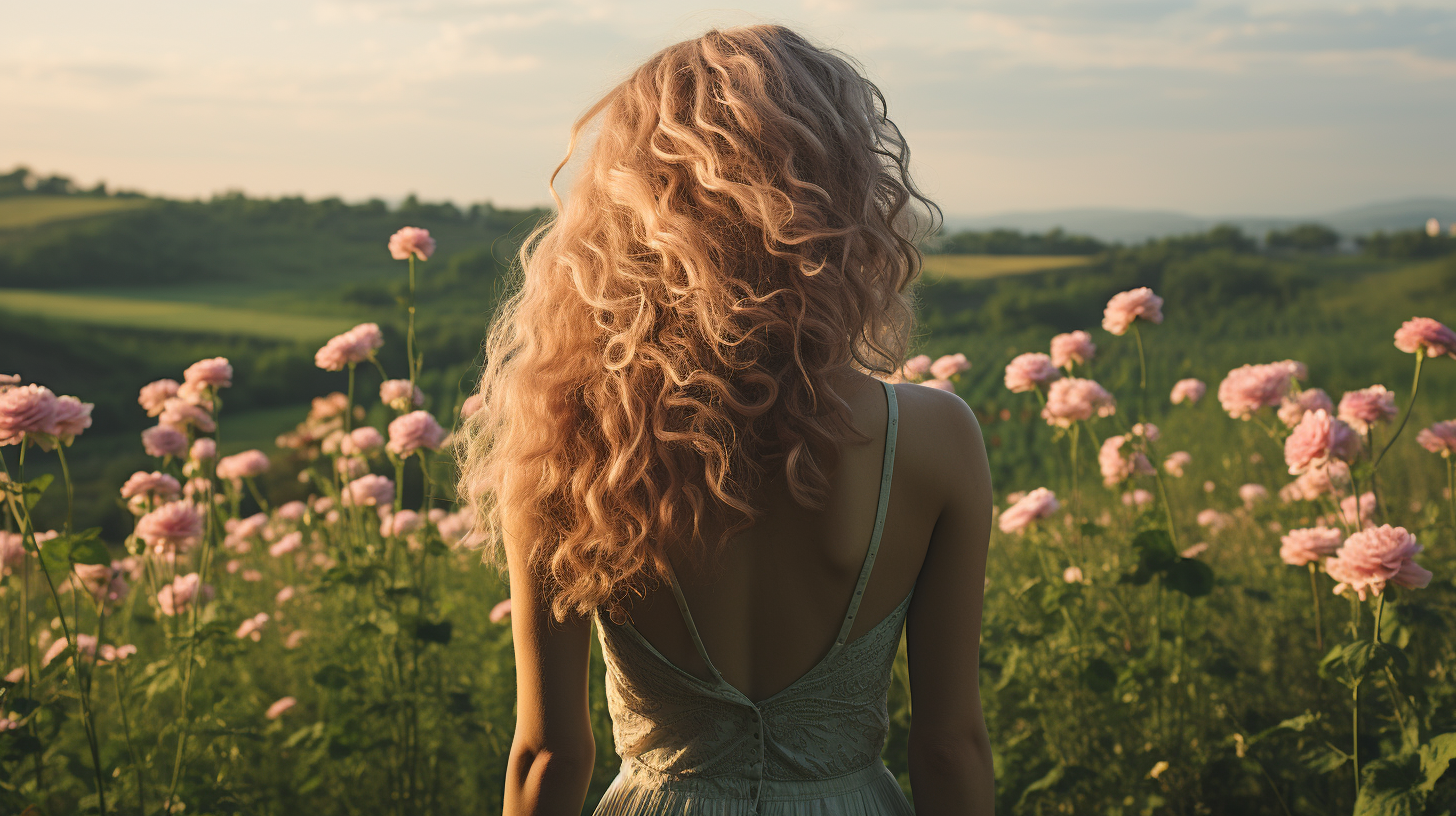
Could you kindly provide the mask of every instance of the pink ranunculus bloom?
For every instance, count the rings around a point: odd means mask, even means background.
[[[918,384],[923,386],[945,391],[955,394],[955,387],[953,383],[945,379],[936,378],[923,381]]]
[[[1110,393],[1097,383],[1088,379],[1067,377],[1053,382],[1047,393],[1047,402],[1040,415],[1051,425],[1067,428],[1078,421],[1089,419],[1093,416],[1108,417],[1115,413],[1115,401]]]
[[[1238,494],[1243,502],[1246,509],[1252,509],[1254,505],[1267,499],[1268,497],[1268,489],[1261,484],[1253,483],[1241,485],[1238,490]]]
[[[1142,507],[1152,503],[1153,499],[1152,493],[1144,489],[1139,488],[1132,491],[1126,492],[1121,496],[1122,503],[1126,506],[1131,506]]]
[[[1099,467],[1104,479],[1104,484],[1111,487],[1136,475],[1151,475],[1154,471],[1145,454],[1135,450],[1122,450],[1129,438],[1120,434],[1105,439],[1099,452]]]
[[[261,612],[250,618],[245,619],[235,632],[235,636],[239,639],[249,638],[255,642],[261,641],[261,631],[263,627],[270,619],[269,613]]]
[[[134,533],[154,552],[160,554],[184,551],[197,543],[204,531],[204,518],[201,509],[190,501],[176,500],[162,505],[143,516],[137,523]]]
[[[1014,358],[1006,367],[1004,380],[1006,387],[1014,393],[1028,392],[1059,378],[1061,373],[1048,355],[1039,353],[1024,353]]]
[[[1352,495],[1342,498],[1339,506],[1340,516],[1345,523],[1353,526],[1366,527],[1374,526],[1373,521],[1373,515],[1376,508],[1376,500],[1372,491],[1366,491],[1358,497]]]
[[[50,419],[43,433],[48,434],[61,444],[70,445],[73,439],[92,424],[91,415],[94,405],[90,403],[84,403],[74,396],[62,396],[56,399]],[[50,449],[50,444],[42,443],[43,448]]]
[[[285,586],[278,591],[275,595],[275,605],[281,606],[296,597],[297,591],[295,587],[291,586]]]
[[[1159,324],[1164,320],[1161,310],[1164,301],[1147,286],[1115,294],[1106,305],[1102,325],[1104,329],[1117,336],[1124,335],[1135,319],[1141,318]]]
[[[336,460],[335,467],[337,472],[341,478],[348,481],[359,477],[370,471],[368,461],[359,456],[341,456]]]
[[[342,494],[345,504],[353,506],[372,506],[387,507],[392,504],[396,488],[392,479],[376,474],[367,474],[349,482],[343,489]]]
[[[176,577],[171,584],[163,586],[157,596],[159,606],[163,614],[170,616],[185,613],[195,602],[200,606],[205,605],[214,597],[215,591],[211,585],[202,584],[200,577],[196,572]]]
[[[1181,558],[1190,559],[1195,558],[1205,552],[1209,549],[1209,544],[1205,542],[1198,542],[1183,550],[1180,554]]]
[[[1075,583],[1081,583],[1085,580],[1082,570],[1076,566],[1068,566],[1063,573],[1063,581],[1070,584]]]
[[[1199,512],[1196,517],[1197,523],[1201,526],[1208,527],[1211,531],[1216,532],[1228,526],[1233,521],[1227,514],[1212,508],[1208,508]]]
[[[191,427],[202,433],[213,433],[216,429],[216,423],[208,411],[201,407],[188,402],[180,398],[175,397],[168,400],[159,418],[160,424],[174,427],[181,430]]]
[[[24,540],[22,535],[0,529],[0,575],[9,575],[23,564],[27,553],[24,547]]]
[[[460,410],[460,414],[462,418],[468,418],[478,411],[482,404],[482,397],[478,394],[472,394],[465,399]]]
[[[901,369],[900,373],[906,381],[918,381],[930,374],[932,366],[932,360],[928,355],[920,354],[906,360]]]
[[[276,516],[280,519],[291,522],[297,522],[302,520],[306,514],[308,509],[306,504],[302,501],[294,500],[279,506],[275,511]]]
[[[1427,450],[1447,458],[1456,453],[1456,420],[1449,420],[1434,423],[1426,429],[1422,429],[1416,438],[1417,442]]]
[[[1021,532],[1033,521],[1046,518],[1059,509],[1060,505],[1054,493],[1046,488],[1042,487],[1031,491],[1011,505],[1000,516],[998,524],[1001,530],[1006,533]]]
[[[188,441],[185,433],[169,425],[159,425],[143,431],[141,435],[144,449],[147,454],[155,457],[180,456],[186,453],[188,449]]]
[[[181,485],[173,476],[157,471],[150,473],[138,471],[128,478],[120,490],[121,498],[129,500],[135,497],[143,497],[150,501],[169,501],[181,495]]]
[[[421,389],[404,379],[393,379],[382,382],[380,388],[380,401],[399,412],[405,412],[415,407],[423,405],[425,397]]]
[[[1340,595],[1346,589],[1353,589],[1362,601],[1368,591],[1379,597],[1389,582],[1405,588],[1423,588],[1429,584],[1433,574],[1411,560],[1424,549],[1405,528],[1386,525],[1359,531],[1349,536],[1334,556],[1325,563],[1327,573],[1338,582],[1333,592]]]
[[[316,366],[324,370],[337,371],[342,370],[348,365],[367,361],[373,355],[374,351],[383,345],[383,335],[376,323],[366,323],[358,325],[347,331],[330,339],[315,355]]]
[[[0,393],[10,389],[19,385],[22,379],[20,375],[10,374],[0,374]]]
[[[302,547],[303,541],[303,537],[301,532],[295,531],[285,535],[269,547],[269,554],[274,557],[279,557],[296,551]]]
[[[199,438],[193,442],[189,452],[189,459],[196,461],[207,461],[216,458],[217,448],[215,440],[210,438]]]
[[[285,640],[284,646],[288,649],[296,649],[309,635],[309,631],[305,629],[297,629],[290,633]]]
[[[73,568],[75,578],[97,602],[115,602],[124,599],[129,592],[130,586],[125,577],[125,571],[120,562],[114,562],[110,565],[75,564]]]
[[[1305,414],[1300,423],[1285,441],[1285,458],[1291,475],[1298,475],[1312,468],[1322,466],[1333,460],[1349,461],[1359,450],[1359,438],[1350,427],[1340,420],[1330,416],[1325,410],[1316,410]]]
[[[1286,396],[1282,399],[1277,415],[1286,427],[1293,428],[1299,424],[1307,412],[1318,410],[1323,410],[1332,415],[1336,412],[1334,403],[1323,389],[1315,388],[1303,389],[1299,394],[1292,396]]]
[[[1284,563],[1294,566],[1303,566],[1334,554],[1344,542],[1344,535],[1340,530],[1321,526],[1310,528],[1293,529],[1281,537],[1280,556]]]
[[[94,657],[96,652],[97,640],[94,636],[83,633],[76,633],[76,650],[79,655],[89,658]],[[67,638],[63,637],[51,644],[42,658],[41,665],[46,666],[67,649],[69,645]]]
[[[383,537],[407,535],[418,530],[423,526],[424,520],[414,510],[401,510],[400,512],[391,514],[382,518],[380,532]]]
[[[1131,430],[1132,435],[1144,438],[1150,442],[1157,442],[1160,438],[1160,430],[1155,424],[1148,422],[1134,424]]]
[[[957,353],[944,355],[936,359],[929,367],[929,372],[935,379],[949,380],[961,373],[969,370],[971,366],[964,353]]]
[[[1062,368],[1069,368],[1075,364],[1085,364],[1094,358],[1096,347],[1089,332],[1079,330],[1068,333],[1058,334],[1052,338],[1050,346],[1050,358],[1055,366]]]
[[[457,512],[448,514],[437,522],[437,529],[443,541],[450,546],[454,546],[462,542],[470,531],[471,523],[469,515],[463,512]]]
[[[1274,364],[1281,365],[1287,368],[1290,373],[1291,379],[1299,381],[1306,381],[1309,377],[1307,364],[1299,361],[1288,359]]]
[[[1187,378],[1178,381],[1174,386],[1170,394],[1170,401],[1174,404],[1180,404],[1185,401],[1192,405],[1196,403],[1206,394],[1207,386],[1203,381],[1193,378]]]
[[[413,254],[423,261],[428,260],[435,250],[436,245],[434,240],[426,229],[407,226],[399,230],[391,236],[388,246],[392,257],[396,260],[407,260]]]
[[[349,433],[347,437],[340,441],[340,452],[346,455],[367,455],[384,446],[385,440],[382,434],[374,427],[365,425],[355,429]]]
[[[227,358],[221,357],[216,357],[199,361],[189,366],[184,372],[184,381],[219,388],[232,386],[233,369]]]
[[[1339,404],[1338,417],[1358,433],[1366,435],[1372,425],[1389,421],[1397,414],[1394,394],[1381,385],[1375,385],[1368,388],[1347,392],[1342,397]]]
[[[1218,390],[1218,398],[1223,408],[1232,418],[1248,420],[1260,408],[1278,406],[1290,387],[1293,372],[1289,366],[1282,363],[1271,363],[1259,365],[1245,365],[1231,371],[1221,383]]]
[[[269,470],[270,462],[266,454],[256,449],[252,449],[219,459],[216,468],[217,478],[222,479],[239,480],[247,478],[254,478],[264,474]]]
[[[138,403],[146,410],[149,417],[154,417],[161,414],[167,401],[177,395],[179,384],[173,379],[162,379],[148,384],[142,387],[139,392]]]
[[[40,385],[31,384],[10,388],[0,393],[0,446],[22,443],[27,434],[48,434],[53,426],[53,416],[57,409],[57,398],[50,389]]]
[[[494,606],[489,614],[489,618],[492,623],[498,623],[511,614],[511,599],[507,598]]]
[[[199,477],[190,479],[182,488],[184,497],[191,499],[200,499],[210,492],[212,488],[212,482],[208,479]]]
[[[297,704],[297,699],[291,696],[286,696],[276,701],[268,707],[265,713],[266,718],[272,720],[277,719]]]
[[[1435,358],[1444,355],[1456,356],[1456,332],[1433,318],[1417,317],[1404,322],[1394,335],[1396,348],[1407,353],[1415,353],[1419,350],[1423,350],[1426,356]]]
[[[213,410],[214,404],[210,397],[209,388],[205,383],[192,381],[188,381],[181,384],[178,388],[175,398],[187,403],[197,406],[209,412]]]
[[[1182,477],[1184,474],[1184,468],[1191,463],[1192,459],[1191,455],[1185,451],[1178,451],[1169,455],[1164,462],[1164,470],[1175,477]]]
[[[389,451],[402,458],[422,449],[438,450],[443,442],[446,434],[445,430],[428,411],[418,410],[399,416],[390,422],[388,428],[389,441],[386,446]]]
[[[255,569],[244,569],[241,574],[242,581],[251,582],[258,582],[262,580],[263,576],[261,572]]]
[[[128,644],[117,647],[110,644],[102,644],[98,650],[98,666],[120,662],[136,654],[138,650],[134,644]]]

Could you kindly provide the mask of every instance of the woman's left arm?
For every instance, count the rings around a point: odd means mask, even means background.
[[[549,601],[532,579],[523,548],[512,546],[506,536],[511,592],[511,620],[517,680],[517,721],[507,767],[503,816],[580,816],[595,762],[595,744],[589,715],[589,672],[591,619],[575,616],[560,624],[551,618]]]

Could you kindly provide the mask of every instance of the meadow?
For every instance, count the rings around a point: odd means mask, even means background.
[[[921,329],[900,378],[958,392],[981,418],[998,487],[982,649],[982,692],[996,756],[998,810],[1026,814],[1448,813],[1456,808],[1456,726],[1453,460],[1430,429],[1456,417],[1456,364],[1430,325],[1419,354],[1396,347],[1411,317],[1453,323],[1456,253],[1434,258],[1272,251],[1232,229],[1086,253],[966,260],[930,255],[925,279],[916,290]],[[276,238],[254,261],[292,253],[323,265],[295,276],[220,266],[198,279],[162,272],[170,302],[343,320],[319,337],[247,334],[236,326],[95,325],[63,311],[0,326],[21,384],[37,383],[95,405],[88,428],[70,407],[0,450],[6,469],[0,686],[0,811],[44,813],[498,813],[513,720],[514,680],[505,583],[457,544],[464,522],[454,508],[448,436],[467,404],[485,317],[505,285],[515,223],[493,235],[461,217],[442,228],[406,212],[347,252],[352,267],[283,241],[277,203],[228,203],[230,211],[272,214],[226,238],[231,247]],[[108,292],[66,264],[116,240],[121,230],[77,220],[0,238],[0,267],[70,238],[53,279]],[[902,644],[884,758],[909,793],[906,744],[912,708]],[[594,653],[592,707],[599,759],[585,813],[616,773],[599,653]],[[384,244],[397,226],[428,225],[440,249],[393,261]],[[380,215],[362,210],[317,243],[341,246]],[[107,297],[117,301],[146,282],[122,266]],[[174,227],[232,222],[176,208]],[[1173,403],[1175,383],[1197,378],[1207,393]],[[0,421],[17,421],[19,397],[0,394]]]

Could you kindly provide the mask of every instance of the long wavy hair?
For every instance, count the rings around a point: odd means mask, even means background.
[[[847,57],[815,46],[785,27],[767,25],[716,30],[659,51],[574,123],[567,155],[551,178],[558,214],[532,232],[520,251],[518,273],[489,327],[477,409],[461,426],[459,494],[476,520],[469,540],[485,549],[485,560],[503,570],[504,534],[529,542],[528,563],[559,621],[605,607],[614,621],[624,620],[624,599],[664,579],[666,552],[706,559],[759,517],[749,499],[767,477],[781,472],[796,503],[822,508],[841,439],[867,440],[851,427],[849,406],[827,386],[830,373],[847,368],[884,375],[900,369],[913,327],[913,288],[922,260],[915,241],[937,224],[940,210],[917,190],[909,175],[909,150],[879,91]],[[598,130],[564,207],[553,185],[593,122]],[[709,519],[724,525],[716,542],[702,541],[701,529]]]

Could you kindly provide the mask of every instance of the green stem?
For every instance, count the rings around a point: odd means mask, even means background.
[[[137,779],[138,789],[139,814],[146,814],[147,810],[145,806],[145,788],[144,767],[138,755],[131,737],[126,705],[122,689],[120,676],[122,669],[118,662],[113,667],[114,684],[118,706],[123,726],[124,737]]]
[[[1137,344],[1140,369],[1140,380],[1139,421],[1145,421],[1147,414],[1147,371],[1143,341],[1138,323],[1134,321],[1132,325]]]
[[[1451,457],[1449,454],[1446,458],[1448,481],[1448,486],[1447,495],[1451,519],[1450,519],[1453,529],[1456,529],[1456,458]]]
[[[260,508],[264,512],[270,512],[269,506],[265,499],[259,491],[253,478],[249,477],[244,479],[250,493],[254,498]]]
[[[1308,567],[1310,579],[1310,584],[1313,602],[1317,651],[1322,655],[1323,651],[1321,603],[1317,585],[1317,568],[1315,562],[1309,562]]]
[[[416,288],[415,279],[415,256],[412,252],[409,256],[409,294],[407,344],[407,355],[409,382],[413,387],[417,375],[414,351],[415,330],[414,326],[415,316],[415,292]]]
[[[1379,466],[1388,451],[1401,434],[1410,417],[1418,394],[1422,365],[1424,358],[1424,347],[1416,350],[1416,364],[1413,378],[1412,393],[1398,426],[1396,430],[1376,458],[1372,467],[1372,471]]]
[[[73,521],[74,491],[66,457],[64,451],[64,446],[57,443],[56,451],[61,467],[66,494],[67,508],[64,531],[68,536],[72,532]]]
[[[351,431],[352,427],[355,381],[355,372],[356,364],[351,361],[348,365],[348,384],[346,409],[343,422],[343,430],[347,433]]]

